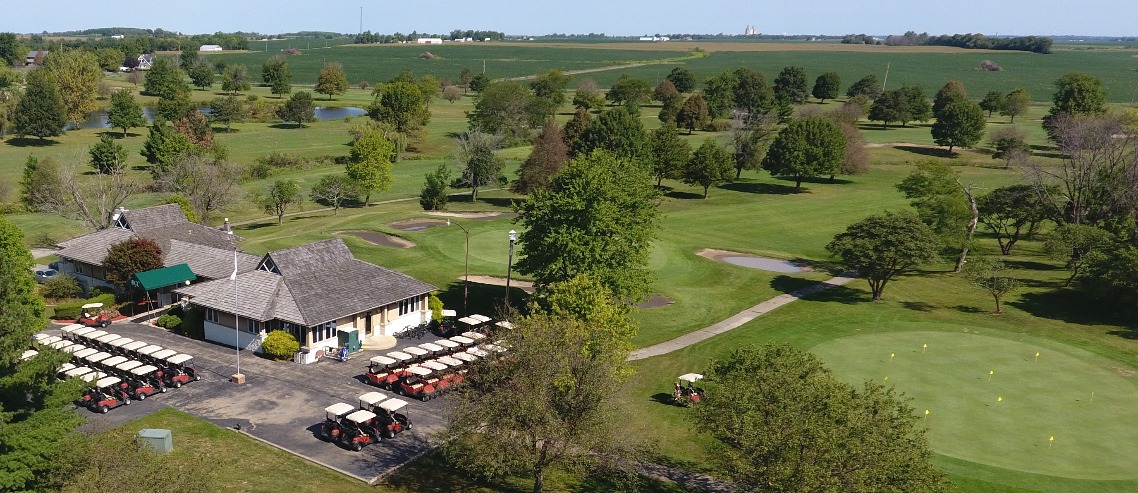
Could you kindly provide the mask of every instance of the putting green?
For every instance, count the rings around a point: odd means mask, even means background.
[[[1024,338],[1019,341],[980,335],[963,328],[963,332],[895,332],[850,336],[829,341],[811,348],[839,378],[857,385],[868,379],[894,386],[912,399],[910,403],[927,424],[930,443],[937,453],[960,459],[1031,473],[1082,479],[1138,479],[1138,471],[1133,466],[1133,457],[1138,451],[1138,427],[1133,426],[1133,414],[1138,408],[1138,372],[1095,354],[1048,340]]]

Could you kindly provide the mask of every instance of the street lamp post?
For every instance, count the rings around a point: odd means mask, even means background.
[[[466,239],[465,259],[466,269],[464,279],[464,299],[463,312],[464,316],[469,314],[467,309],[468,289],[469,267],[469,250],[470,234],[468,230],[459,223],[452,223],[448,218],[447,223],[448,226],[453,224],[457,226],[465,233]]]
[[[509,237],[509,247],[508,266],[506,283],[505,304],[507,311],[509,308],[510,284],[512,268],[512,258],[517,235],[516,230],[510,230],[508,235]]]

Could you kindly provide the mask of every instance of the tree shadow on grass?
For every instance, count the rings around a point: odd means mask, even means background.
[[[1103,309],[1112,303],[1091,298],[1077,290],[1066,288],[1061,288],[1045,291],[1024,293],[1018,300],[1005,303],[1035,316],[1082,325],[1123,325],[1125,330],[1111,331],[1112,334],[1128,338],[1138,338],[1138,323],[1134,322],[1133,314],[1126,314],[1117,309]]]
[[[721,189],[729,190],[746,193],[772,195],[787,195],[801,193],[806,193],[806,191],[787,185],[767,183],[745,182],[734,182],[720,186]]]
[[[855,183],[853,181],[835,177],[832,179],[828,176],[816,176],[814,177],[805,177],[802,179],[802,183],[834,185],[842,185]],[[791,176],[776,176],[775,179],[788,182],[796,182],[795,178]],[[796,189],[798,193],[809,193],[809,190],[800,190]]]
[[[1042,271],[1052,271],[1059,270],[1062,268],[1056,265],[1042,262],[1027,260],[1009,260],[1003,262],[1007,267],[1011,269]]]
[[[974,314],[981,314],[987,311],[979,307],[964,305],[957,305],[951,308],[963,313]]]
[[[655,402],[661,404],[672,406],[674,405],[673,396],[671,393],[664,392],[660,392],[651,396],[650,399]]]
[[[291,130],[307,128],[299,124],[293,123],[278,123],[276,124],[269,125],[270,128],[277,129],[282,129]]]
[[[819,281],[815,281],[787,275],[779,275],[770,281],[770,286],[774,289],[783,293],[791,293],[806,288],[817,285]]]
[[[664,195],[670,198],[685,200],[694,199],[699,199],[701,200],[705,197],[700,193],[696,193],[681,191],[677,191],[673,190],[665,193]]]
[[[11,138],[6,141],[8,145],[16,147],[46,147],[55,145],[60,142],[52,139],[45,139],[21,137],[17,137],[15,138]]]
[[[900,150],[924,156],[947,158],[952,158],[957,157],[958,153],[951,152],[947,149],[926,147],[907,145],[898,145],[893,148]]]
[[[445,308],[457,310],[462,316],[477,313],[497,318],[501,311],[504,304],[505,292],[506,287],[472,282],[468,283],[467,288],[468,292],[465,313],[463,313],[464,301],[464,283],[461,277],[464,273],[456,270],[456,280],[440,288],[438,295]],[[511,286],[510,293],[510,304],[516,309],[522,309],[528,303],[529,295],[519,288]]]
[[[467,473],[451,466],[441,452],[433,451],[419,459],[409,463],[384,480],[385,484],[395,487],[403,491],[442,491],[464,493],[477,493],[489,490],[507,493],[525,493],[531,490],[514,485],[504,484],[496,482],[492,483],[476,479]]]
[[[900,303],[904,308],[915,311],[924,312],[932,312],[936,307],[936,306],[926,302],[916,301],[904,301]]]
[[[804,298],[811,301],[820,302],[833,302],[845,304],[853,304],[871,301],[868,293],[845,286],[834,286],[830,288],[810,295]]]

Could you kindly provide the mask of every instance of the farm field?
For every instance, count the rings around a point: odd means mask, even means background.
[[[863,280],[788,305],[724,334],[676,352],[632,363],[637,371],[619,397],[629,432],[657,443],[658,462],[721,476],[703,448],[711,441],[689,422],[686,410],[666,403],[676,375],[700,370],[739,346],[783,342],[817,354],[844,381],[887,381],[909,397],[915,412],[931,411],[925,421],[936,460],[962,491],[1121,492],[1138,490],[1138,479],[1126,461],[1138,447],[1137,434],[1126,428],[1127,414],[1137,403],[1138,348],[1132,321],[1119,319],[1061,284],[1070,273],[1043,253],[1039,238],[1021,241],[1007,261],[1024,286],[1006,298],[1006,314],[995,316],[987,292],[948,272],[951,266],[937,263],[889,284],[883,302],[871,302]],[[712,324],[764,300],[830,277],[837,272],[824,245],[849,224],[873,213],[908,208],[908,202],[895,187],[922,159],[950,159],[963,180],[985,191],[1020,182],[1021,171],[1004,167],[984,144],[951,157],[933,145],[928,123],[888,127],[862,122],[873,165],[867,174],[806,181],[801,189],[764,171],[745,171],[740,180],[712,189],[705,200],[701,188],[664,180],[659,238],[653,244],[649,265],[658,278],[652,290],[674,302],[664,307],[636,309],[638,347],[659,343]],[[702,78],[743,65],[764,71],[771,80],[783,65],[803,65],[810,80],[825,69],[839,71],[845,84],[891,65],[889,84],[922,83],[930,96],[949,79],[962,80],[974,99],[989,91],[1026,87],[1038,103],[1013,124],[1025,130],[1038,154],[1053,154],[1038,121],[1047,112],[1052,80],[1075,69],[1104,78],[1109,99],[1119,108],[1134,100],[1135,49],[1058,50],[1052,55],[952,50],[814,49],[822,45],[706,44],[706,53],[693,55],[686,44],[643,45],[494,43],[466,45],[340,46],[308,50],[290,59],[298,83],[311,82],[324,60],[344,63],[351,81],[387,79],[405,68],[454,79],[462,68],[480,69],[483,58],[492,77],[521,77],[552,67],[586,70],[647,63],[641,66],[588,73],[603,86],[624,72],[653,82],[681,63]],[[436,285],[447,308],[462,305],[466,237],[460,228],[443,226],[400,232],[391,222],[427,218],[416,200],[425,175],[443,162],[452,166],[453,133],[464,131],[473,96],[453,104],[436,100],[424,139],[395,163],[392,189],[373,195],[371,207],[324,210],[309,202],[286,217],[280,227],[246,199],[279,178],[297,180],[305,196],[319,177],[343,170],[330,159],[349,153],[349,126],[367,118],[321,121],[299,128],[274,122],[235,124],[233,132],[215,134],[235,162],[246,165],[274,150],[321,163],[241,183],[240,198],[223,214],[235,222],[244,250],[256,254],[332,237],[342,237],[358,258],[403,272]],[[502,212],[486,220],[451,217],[470,230],[470,275],[503,276],[507,273],[507,230],[516,229],[511,204],[525,197],[497,189],[480,191],[476,203],[458,189],[448,205],[450,212]],[[10,139],[0,141],[0,181],[16,183],[28,154],[86,167],[87,149],[106,130],[78,130],[57,138],[52,144]],[[525,491],[525,480],[489,485],[472,482],[444,468],[435,483],[423,478],[440,467],[441,458],[430,455],[388,480],[378,491]],[[234,440],[238,436],[172,411],[160,413],[137,425],[178,428],[200,450],[221,447],[260,457],[269,466],[311,470]],[[697,255],[705,247],[792,260],[813,266],[812,272],[789,275],[734,266]],[[78,223],[47,214],[9,215],[32,238],[66,239],[86,232]],[[132,175],[145,183],[150,174],[139,154],[147,130],[134,128],[124,140]],[[504,293],[502,287],[470,284],[470,311],[492,312]],[[347,233],[374,230],[411,241],[411,248],[381,247]],[[364,106],[371,100],[370,90],[355,89],[322,104]],[[246,63],[254,75],[265,52],[210,54],[233,63]],[[286,474],[231,491],[273,490],[300,480]],[[326,488],[352,492],[364,487],[317,468]],[[530,147],[501,150],[511,180]],[[974,255],[997,255],[995,240],[981,226]],[[566,475],[555,480],[570,490],[605,489],[602,485]],[[154,204],[164,195],[143,192],[126,203],[132,209]],[[684,138],[696,146],[708,137],[727,142],[727,133],[698,132]],[[983,59],[997,60],[1005,72],[987,74],[974,68]],[[646,128],[658,127],[657,105],[641,109]],[[1012,124],[997,114],[988,120],[988,131]],[[834,109],[840,103],[805,104],[798,111]],[[215,90],[193,91],[196,102],[217,97]],[[429,50],[442,60],[418,60],[417,54]],[[214,473],[229,478],[239,473],[223,467]],[[1057,163],[1056,157],[1039,156],[1039,163]],[[570,118],[565,106],[556,119]],[[266,98],[266,88],[249,91]]]

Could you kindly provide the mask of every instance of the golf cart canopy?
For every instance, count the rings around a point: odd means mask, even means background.
[[[110,353],[102,352],[98,352],[85,357],[86,361],[93,363],[97,363],[101,361],[111,357]]]
[[[474,314],[469,316],[469,318],[471,318],[479,322],[479,323],[483,323],[488,322],[492,320],[490,317],[479,314]]]
[[[101,308],[104,306],[103,303],[89,303],[81,306],[82,309],[85,310],[97,308]]]
[[[175,365],[179,365],[184,363],[192,359],[192,355],[182,354],[178,354],[171,357],[167,357],[166,360],[170,363]]]
[[[375,413],[365,410],[358,410],[346,416],[347,419],[353,422],[358,424],[366,422],[376,417]]]
[[[429,351],[420,347],[411,346],[413,347],[403,348],[405,352],[414,356],[421,356],[425,355],[429,353]]]
[[[146,375],[157,370],[157,367],[150,365],[143,365],[130,370],[132,374],[140,376]]]
[[[50,348],[57,349],[61,349],[66,346],[73,344],[71,341],[59,340],[48,344]]]
[[[431,352],[436,352],[441,351],[445,348],[437,344],[428,342],[429,343],[424,343],[417,346]]]
[[[398,351],[393,352],[389,352],[386,356],[401,361],[407,361],[415,358],[409,354]]]
[[[476,326],[481,323],[478,319],[474,319],[473,317],[468,316],[458,319],[458,322],[468,325],[472,326]]]
[[[74,353],[73,356],[76,358],[82,359],[86,357],[99,352],[98,350],[91,348],[85,348],[87,349],[82,349]]]
[[[385,395],[381,393],[372,391],[359,396],[359,401],[363,404],[373,407],[378,403],[386,399]]]
[[[474,348],[469,348],[465,353],[470,354],[479,358],[484,358],[490,355],[487,351],[477,347],[472,347]]]
[[[457,316],[457,314],[456,310],[443,309],[445,310],[441,310],[441,316],[445,317],[452,318]]]
[[[433,344],[449,349],[457,348],[460,344],[454,341],[447,339],[441,339],[433,342]],[[427,343],[430,344],[432,343]]]
[[[420,366],[427,368],[431,370],[438,371],[446,370],[449,366],[434,360],[423,362]]]
[[[505,352],[506,348],[496,344],[488,344],[484,346],[488,350],[498,352]]]
[[[71,331],[72,336],[77,338],[85,335],[91,332],[97,331],[95,328],[83,326],[78,328]]]
[[[66,375],[67,372],[76,368],[77,368],[75,364],[69,363],[63,363],[65,364],[61,365],[57,372],[58,373]]]
[[[464,362],[471,363],[479,359],[474,355],[470,353],[466,352],[460,352],[453,355],[453,358],[460,360]]]
[[[116,334],[112,334],[108,333],[108,334],[102,336],[97,339],[98,343],[108,344],[118,339],[123,338]]]
[[[124,344],[121,348],[128,351],[136,351],[141,348],[148,346],[149,344],[143,341],[135,341]]]
[[[131,360],[122,363],[116,366],[117,369],[124,371],[129,371],[133,373],[136,370],[141,367],[150,366],[148,365],[144,365],[138,361]]]
[[[448,366],[453,367],[462,366],[464,363],[460,360],[449,356],[445,356],[437,359],[437,361]]]
[[[135,341],[131,338],[121,337],[109,343],[110,346],[117,348],[122,348],[126,345]]]
[[[495,324],[495,325],[501,328],[509,330],[514,328],[511,322],[507,321],[500,321]]]
[[[124,357],[120,356],[113,356],[102,361],[102,364],[109,368],[111,367],[115,367],[128,361],[128,359]]]
[[[47,336],[38,341],[41,344],[46,345],[50,345],[62,341],[63,339],[57,336]]]
[[[688,373],[690,374],[685,374],[678,377],[678,380],[685,382],[693,383],[702,379],[704,375],[692,373]]]
[[[76,330],[80,328],[86,328],[81,324],[70,324],[65,326],[60,329],[62,334],[67,335],[72,333]]]
[[[38,355],[38,351],[34,350],[27,350],[22,353],[20,360],[26,360]]]
[[[65,372],[65,375],[69,377],[78,377],[92,372],[93,370],[88,367],[83,366],[81,367],[75,367]]]
[[[463,336],[456,336],[449,338],[449,340],[458,344],[463,345],[472,345],[475,341],[471,338]]]
[[[426,376],[431,374],[431,370],[427,368],[420,366],[412,366],[407,369],[408,372],[418,376]]]
[[[401,399],[393,398],[380,403],[378,406],[380,408],[390,412],[394,412],[406,406],[407,402]]]
[[[108,334],[106,331],[100,330],[96,330],[83,334],[79,335],[89,340],[96,341],[100,338]]]
[[[480,340],[486,337],[485,335],[477,332],[470,331],[460,334],[463,336],[469,338],[473,340]]]
[[[152,345],[147,346],[143,347],[136,350],[137,353],[144,356],[148,356],[158,351],[162,350],[162,346]]]
[[[149,356],[154,359],[160,360],[164,360],[179,353],[171,349],[165,349],[153,352]]]
[[[65,346],[61,349],[64,351],[70,353],[75,353],[82,350],[87,348],[86,346],[78,343],[72,343],[71,345]]]
[[[101,388],[115,385],[121,382],[120,378],[112,376],[110,376],[99,379],[96,386]]]
[[[385,356],[380,355],[372,357],[369,361],[374,364],[385,365],[390,365],[396,363],[395,359]]]
[[[87,373],[78,375],[80,376],[78,377],[88,383],[93,382],[106,376],[104,373],[96,371],[90,371]]]
[[[342,403],[338,403],[332,405],[325,408],[326,413],[336,416],[342,416],[351,412],[356,408],[350,404]]]
[[[47,334],[39,333],[33,335],[33,338],[35,342],[40,343],[44,343],[43,341],[49,337],[52,337]]]

